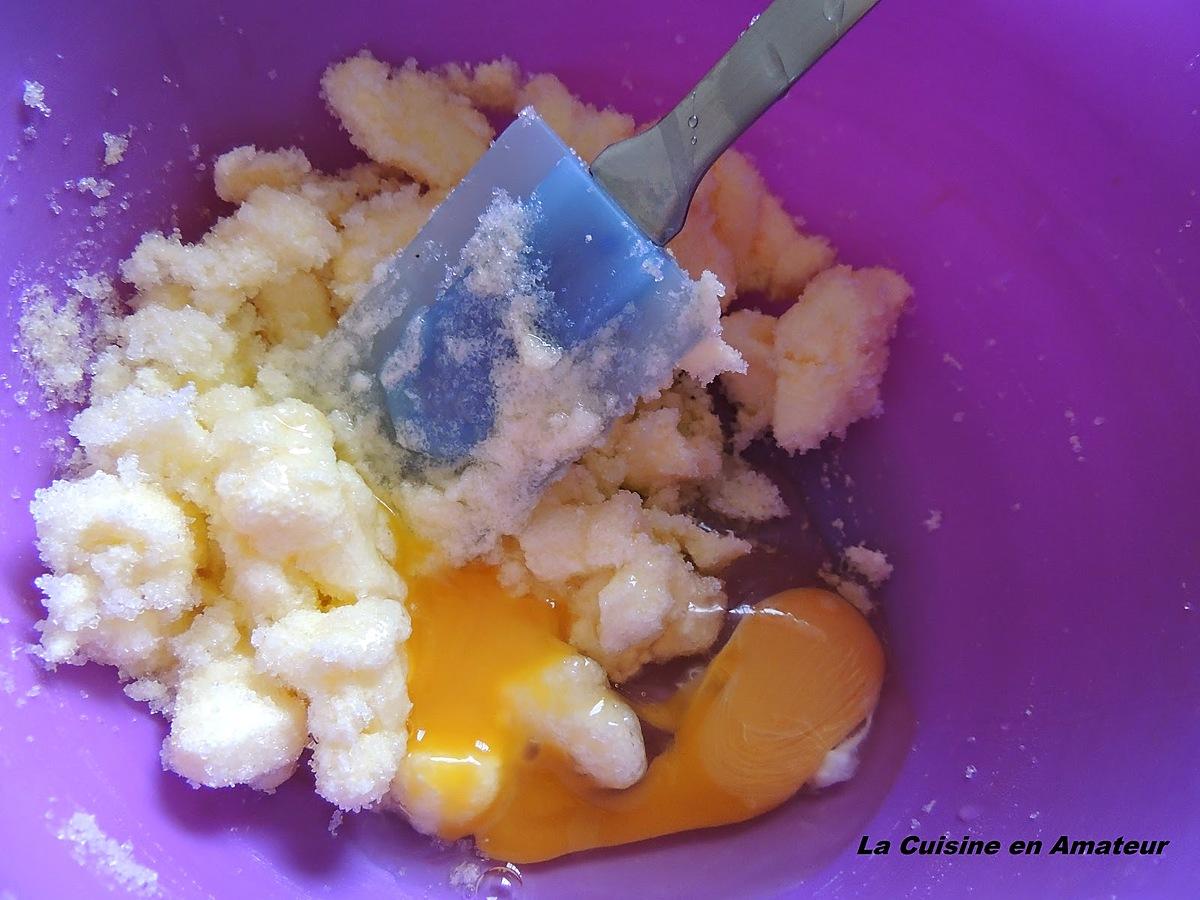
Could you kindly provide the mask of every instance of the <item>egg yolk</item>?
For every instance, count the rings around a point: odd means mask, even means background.
[[[513,596],[500,587],[491,568],[477,565],[427,576],[409,577],[408,605],[413,629],[406,645],[409,659],[409,753],[422,759],[420,784],[406,784],[408,796],[421,789],[436,797],[439,837],[451,841],[471,833],[474,820],[527,751],[530,741],[512,707],[509,692],[516,686],[535,681],[538,671],[576,652],[559,637],[563,629],[554,602]]]
[[[410,579],[410,753],[427,762],[420,780],[440,804],[438,835],[447,841],[473,834],[480,849],[493,858],[522,863],[546,860],[568,853],[746,820],[783,803],[814,775],[828,752],[858,728],[875,707],[884,671],[882,647],[864,618],[841,597],[819,589],[788,590],[754,606],[700,676],[667,701],[637,709],[642,719],[674,734],[670,746],[652,761],[644,778],[626,790],[601,789],[576,770],[561,749],[534,743],[512,711],[507,692],[549,665],[577,652],[562,640],[566,624],[552,601],[507,595],[488,566],[473,567]]]

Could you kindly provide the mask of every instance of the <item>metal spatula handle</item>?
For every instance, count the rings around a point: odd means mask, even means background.
[[[793,83],[878,1],[874,0],[775,0],[749,27],[684,100],[650,129],[605,149],[592,164],[591,173],[655,243],[663,246],[682,228],[692,196],[704,174],[726,148],[791,87]]]

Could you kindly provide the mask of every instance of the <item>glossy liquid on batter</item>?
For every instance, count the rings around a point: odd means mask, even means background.
[[[561,751],[534,744],[509,712],[506,693],[545,665],[575,652],[561,638],[566,625],[552,601],[509,596],[498,584],[491,568],[477,566],[410,580],[410,748],[432,752],[447,762],[442,789],[455,803],[456,777],[492,754],[501,766],[501,788],[491,806],[438,835],[449,840],[473,834],[481,850],[493,858],[520,863],[547,860],[567,853],[746,820],[783,803],[813,776],[828,752],[856,730],[875,707],[884,671],[882,646],[863,617],[840,597],[819,589],[790,589],[756,605],[699,677],[667,701],[637,709],[643,719],[675,735],[669,747],[653,760],[640,783],[621,791],[599,788],[575,771]]]

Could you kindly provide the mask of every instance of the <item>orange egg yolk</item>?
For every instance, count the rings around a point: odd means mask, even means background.
[[[510,709],[506,693],[545,666],[577,652],[561,639],[567,625],[552,601],[510,596],[499,586],[492,568],[474,567],[409,578],[412,633],[409,641],[410,751],[437,761],[433,784],[444,814],[438,836],[450,840],[473,834],[480,849],[493,858],[521,863],[545,860],[573,852],[746,820],[783,803],[814,775],[828,752],[859,728],[875,707],[884,671],[882,647],[864,618],[841,597],[819,589],[788,590],[756,605],[700,676],[666,702],[638,708],[641,718],[674,735],[639,783],[622,791],[600,788],[575,770],[561,750],[534,744]],[[480,772],[499,772],[483,805],[478,804]]]

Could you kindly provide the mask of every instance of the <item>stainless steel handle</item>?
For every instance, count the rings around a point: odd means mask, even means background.
[[[654,126],[633,137],[607,147],[592,163],[591,173],[655,243],[663,246],[682,228],[693,193],[705,173],[727,147],[792,86],[794,82],[878,1],[874,0],[775,0],[747,29],[690,93]]]

